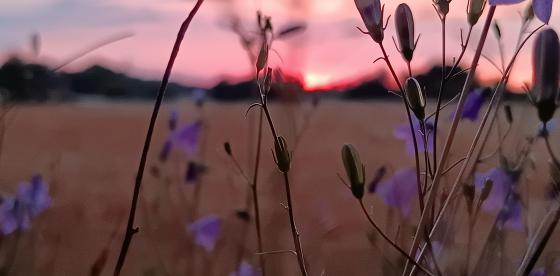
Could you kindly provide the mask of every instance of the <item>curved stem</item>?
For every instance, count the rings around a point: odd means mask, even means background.
[[[113,275],[116,276],[120,275],[121,270],[124,264],[131,241],[134,234],[137,233],[138,229],[134,227],[134,222],[140,190],[148,154],[157,118],[167,87],[173,66],[180,49],[180,47],[186,32],[192,20],[202,4],[205,0],[198,0],[194,6],[180,28],[169,59],[158,93],[150,120],[137,173],[136,177],[128,220],[123,241],[117,262],[114,271]]]
[[[360,206],[364,214],[373,228],[394,248],[403,256],[408,260],[411,262],[420,269],[420,270],[429,275],[433,275],[433,274],[419,264],[411,257],[390,238],[384,233],[371,217],[367,211],[363,202],[363,200],[359,200]]]
[[[415,158],[416,173],[419,204],[422,213],[424,209],[424,201],[423,197],[421,193],[422,187],[421,188],[419,157],[418,145],[415,131],[414,126],[408,104],[404,95],[404,90],[396,73],[391,63],[384,47],[382,43],[378,43],[383,55],[383,59],[384,59],[390,72],[393,77],[395,82],[396,82],[401,93],[401,98],[406,111],[412,138],[414,146]]]
[[[459,122],[460,116],[463,112],[466,96],[471,87],[472,82],[474,78],[483,47],[485,43],[489,28],[493,18],[496,6],[491,6],[488,13],[478,46],[470,67],[471,69],[468,74],[464,84],[454,117],[448,133],[439,164],[440,164],[436,170],[432,186],[428,195],[426,206],[430,206],[435,203],[435,200],[442,175],[443,164],[446,164],[450,149],[453,143]],[[415,255],[416,253],[422,237],[421,233],[427,230],[425,228],[428,224],[429,216],[428,212],[422,212],[422,213],[414,238],[410,251],[410,255]],[[405,272],[407,266],[405,264]]]
[[[307,276],[308,274],[306,270],[304,257],[300,239],[299,238],[299,233],[296,226],[293,211],[293,206],[288,175],[285,171],[283,174],[284,178],[286,194],[288,207],[288,211],[292,235],[297,255],[299,267],[302,275]]]

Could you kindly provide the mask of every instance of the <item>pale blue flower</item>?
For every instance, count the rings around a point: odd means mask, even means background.
[[[221,226],[221,221],[219,217],[214,215],[209,215],[198,219],[194,222],[187,226],[187,230],[193,235],[194,241],[195,244],[202,247],[208,252],[212,252],[216,244],[220,234]]]
[[[261,274],[249,263],[245,261],[243,261],[239,266],[237,270],[237,271],[231,273],[227,276],[260,276]]]
[[[410,214],[412,202],[418,192],[417,185],[416,171],[412,168],[408,168],[404,169],[400,169],[390,178],[380,183],[377,192],[383,199],[386,204],[399,209],[402,215],[406,217]]]

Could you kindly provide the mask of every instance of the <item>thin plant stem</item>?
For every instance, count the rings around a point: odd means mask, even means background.
[[[560,170],[560,159],[557,158],[552,149],[548,135],[545,135],[544,140],[545,140],[545,144],[548,152],[552,160],[556,167],[556,168]]]
[[[496,8],[496,6],[491,6],[487,15],[486,21],[482,31],[478,46],[474,56],[470,67],[471,69],[466,78],[457,107],[442,153],[439,164],[440,164],[436,171],[432,185],[427,198],[426,206],[430,206],[435,203],[435,200],[442,175],[443,164],[446,164],[450,149],[453,143],[459,122],[460,116],[463,113],[466,97],[471,86],[486,39]],[[416,253],[422,237],[421,233],[426,230],[425,228],[428,224],[429,216],[428,212],[424,211],[421,216],[410,251],[410,255],[415,255]],[[406,274],[408,264],[408,260],[404,272]]]
[[[408,105],[406,98],[404,95],[404,90],[396,73],[392,65],[386,52],[385,48],[381,42],[378,44],[381,50],[383,55],[383,59],[384,59],[390,72],[394,79],[401,93],[401,98],[406,111],[412,138],[414,146],[415,158],[416,173],[418,194],[419,200],[419,205],[422,213],[424,209],[424,201],[423,197],[421,193],[422,189],[421,185],[420,174],[419,156],[418,145],[410,111]]]
[[[288,207],[288,211],[292,235],[298,259],[298,262],[301,273],[304,276],[308,275],[305,264],[301,242],[299,237],[299,233],[296,227],[295,220],[293,212],[293,206],[289,180],[288,173],[284,172],[283,174],[284,178],[286,194]]]
[[[444,213],[453,197],[466,170],[468,163],[472,156],[475,149],[478,144],[483,129],[487,122],[492,107],[496,101],[501,95],[508,79],[509,79],[509,73],[512,68],[517,57],[520,51],[531,36],[545,25],[541,25],[529,34],[519,45],[506,70],[506,74],[503,75],[490,102],[472,142],[467,155],[452,187],[434,223],[430,232],[430,237],[434,234],[437,227],[441,221]],[[454,121],[462,111],[459,113],[459,106],[455,116]],[[425,247],[423,247],[419,255],[419,259],[423,254]],[[434,186],[438,175],[439,168],[436,172],[436,177],[434,180]],[[496,6],[491,6],[491,12],[495,7]],[[488,24],[488,17],[486,22]]]
[[[257,246],[258,252],[263,252],[263,246],[262,231],[260,219],[260,214],[257,183],[260,164],[261,153],[262,143],[262,136],[263,118],[264,114],[262,109],[260,109],[259,114],[257,141],[257,145],[255,159],[255,166],[253,172],[253,179],[251,184],[251,188],[253,201],[253,205],[255,217],[255,225],[257,236]],[[259,262],[261,267],[262,275],[266,276],[265,261],[264,255],[259,255]]]
[[[560,219],[560,205],[556,202],[553,208],[547,213],[546,217],[542,221],[537,231],[537,233],[533,239],[530,243],[526,253],[522,262],[517,271],[516,275],[527,275],[531,272],[545,248]],[[545,224],[549,219],[553,219],[546,228]],[[540,237],[540,241],[538,240]]]
[[[296,226],[293,210],[292,195],[291,196],[290,184],[287,172],[283,172],[286,194],[288,206],[288,211],[291,229],[295,250],[298,258],[298,262],[301,274],[305,276],[309,275],[306,269],[304,257],[300,239],[299,238],[299,233]],[[266,94],[261,91],[261,110],[263,110],[270,128],[272,134],[274,138],[275,146],[279,141],[279,137],[276,130],[268,108],[267,99]]]
[[[158,93],[150,120],[136,177],[127,224],[122,245],[113,275],[116,276],[120,275],[123,266],[134,234],[138,232],[138,228],[134,226],[134,221],[144,172],[148,154],[157,118],[167,87],[174,63],[179,52],[182,41],[189,26],[204,0],[197,0],[197,1],[186,19],[182,24],[180,28],[170,56]]]
[[[420,269],[420,270],[429,275],[434,275],[429,271],[423,267],[419,264],[401,248],[390,238],[386,235],[383,231],[375,222],[371,217],[367,210],[366,209],[363,200],[359,200],[360,206],[364,214],[373,228],[381,235],[384,240],[385,240],[394,248],[404,257],[411,262]]]

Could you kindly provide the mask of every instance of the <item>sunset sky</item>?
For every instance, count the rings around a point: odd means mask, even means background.
[[[175,67],[173,80],[181,83],[210,87],[223,78],[234,79],[250,76],[252,69],[238,39],[226,26],[232,15],[240,16],[247,29],[252,27],[257,9],[272,17],[274,25],[281,26],[291,21],[304,22],[308,25],[306,32],[289,40],[277,42],[274,47],[282,58],[272,55],[272,64],[301,75],[310,88],[374,76],[385,69],[381,63],[371,64],[379,55],[379,51],[370,38],[359,33],[354,27],[363,25],[352,0],[206,0],[192,24]],[[0,57],[5,58],[14,53],[29,56],[30,48],[29,38],[32,33],[39,33],[41,37],[41,50],[38,60],[54,66],[73,54],[98,41],[120,33],[133,32],[134,36],[102,48],[72,64],[65,70],[79,70],[94,63],[102,63],[122,72],[149,79],[157,79],[161,77],[179,26],[193,5],[194,1],[174,0],[9,0],[0,2]],[[422,34],[413,62],[413,71],[420,72],[435,61],[439,63],[440,39],[439,22],[429,0],[407,0],[415,16],[417,32]],[[496,16],[502,27],[507,57],[511,55],[518,34],[520,22],[519,15],[528,3],[499,8]],[[466,0],[454,0],[451,4],[451,12],[448,25],[448,51],[449,63],[459,50],[459,28],[466,29]],[[511,79],[516,86],[531,79],[530,62],[531,47],[526,47]],[[394,32],[394,23],[391,18],[385,41],[391,58],[400,71],[404,70],[404,65],[395,50],[390,37]],[[496,39],[491,35],[483,51],[499,63]],[[494,77],[498,74],[486,61],[481,61],[481,75],[485,80]],[[560,31],[560,3],[556,0],[551,22],[553,28]],[[386,1],[386,11],[392,14],[399,1]],[[477,42],[482,23],[478,23],[473,34],[473,42]],[[476,43],[472,43],[465,60],[469,62]]]

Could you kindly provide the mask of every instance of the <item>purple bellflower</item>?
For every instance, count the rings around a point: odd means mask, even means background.
[[[504,223],[506,227],[515,230],[523,230],[522,217],[522,206],[519,197],[515,191],[519,176],[517,172],[510,172],[503,168],[498,167],[481,174],[476,174],[475,179],[475,187],[479,192],[483,187],[486,179],[491,179],[493,182],[492,189],[486,200],[482,203],[482,209],[486,212],[499,212],[498,216],[499,222]]]
[[[199,140],[202,127],[202,121],[198,120],[191,123],[185,125],[177,129],[171,133],[165,142],[160,152],[159,156],[162,161],[165,161],[173,148],[177,148],[181,150],[187,154],[192,156],[197,154],[198,148]]]
[[[173,131],[176,129],[178,122],[178,113],[176,110],[172,110],[169,115],[168,122],[168,124],[169,130]]]
[[[4,235],[10,234],[18,230],[20,231],[24,231],[30,228],[32,220],[48,208],[50,207],[51,199],[48,193],[48,185],[41,176],[35,174],[29,182],[21,182],[18,186],[17,191],[15,196],[9,196],[2,198],[0,205],[0,232]]]
[[[243,261],[239,266],[237,270],[237,271],[230,273],[229,276],[259,276],[261,275],[252,265],[245,261]]]
[[[216,244],[220,234],[221,228],[221,221],[219,217],[214,215],[209,215],[198,219],[191,224],[187,226],[187,230],[193,235],[194,241],[195,244],[202,247],[208,252],[212,252]]]
[[[478,118],[480,110],[484,104],[485,98],[485,88],[478,88],[469,93],[466,99],[463,112],[460,119],[467,119],[475,122]]]
[[[532,0],[532,6],[533,12],[538,19],[544,23],[548,24],[551,16],[553,4],[553,0]],[[490,5],[496,6],[499,5],[510,5],[519,3],[525,0],[489,0]]]
[[[410,214],[412,201],[417,193],[416,172],[414,168],[398,169],[394,175],[390,178],[381,182],[377,188],[377,192],[383,199],[386,204],[393,207],[398,208],[403,216],[406,217]]]
[[[408,155],[413,156],[414,154],[414,142],[410,130],[410,126],[408,122],[397,127],[394,132],[394,136],[399,139],[405,141],[406,147],[406,151]],[[413,125],[419,152],[423,152],[425,148],[423,135],[421,132],[420,121],[413,117]],[[433,138],[434,126],[432,122],[428,121],[426,122],[427,146],[427,151],[430,152],[433,150]]]

